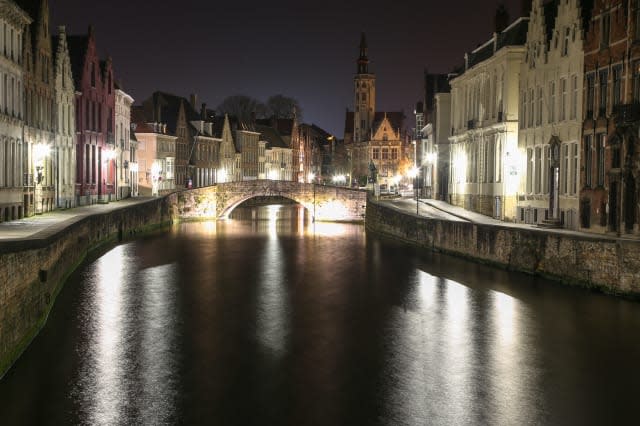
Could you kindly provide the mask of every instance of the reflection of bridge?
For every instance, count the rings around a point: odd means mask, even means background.
[[[173,216],[183,219],[213,218],[218,219],[226,219],[230,212],[242,203],[254,197],[265,197],[276,196],[290,199],[304,206],[317,221],[333,221],[360,222],[364,221],[366,205],[366,191],[346,188],[284,181],[257,180],[240,182],[222,183],[209,187],[187,190],[170,195],[168,199],[173,209]]]

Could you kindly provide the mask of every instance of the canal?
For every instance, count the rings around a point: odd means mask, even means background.
[[[640,304],[635,303],[396,244],[368,234],[358,225],[310,223],[300,205],[237,208],[230,221],[182,224],[165,233],[113,247],[87,260],[71,277],[61,293],[44,329],[0,383],[0,425],[70,424],[105,425],[128,424],[305,425],[552,425],[638,424],[637,397],[640,393]]]

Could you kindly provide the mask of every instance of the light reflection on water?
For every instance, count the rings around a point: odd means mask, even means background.
[[[636,364],[640,356],[640,311],[635,304],[556,285],[528,276],[508,273],[365,236],[362,226],[311,222],[299,206],[239,208],[228,221],[184,224],[165,235],[146,238],[114,248],[77,272],[61,295],[42,334],[0,384],[0,419],[2,424],[249,424],[442,425],[589,424],[622,423],[634,417],[633,400],[640,378]],[[51,362],[62,365],[71,358],[77,362],[64,368],[50,368]],[[25,395],[37,402],[38,412],[25,403]]]

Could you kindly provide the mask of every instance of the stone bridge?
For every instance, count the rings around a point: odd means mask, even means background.
[[[173,216],[182,219],[226,219],[235,208],[251,198],[277,196],[293,200],[305,207],[313,218],[318,221],[357,222],[364,222],[367,196],[366,191],[340,187],[301,183],[285,181],[256,180],[250,181],[223,183],[208,187],[181,191],[167,196],[173,212]]]

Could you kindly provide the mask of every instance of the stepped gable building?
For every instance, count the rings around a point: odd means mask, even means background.
[[[351,164],[349,173],[353,184],[365,185],[370,174],[370,163],[374,164],[377,169],[378,182],[384,187],[388,188],[393,185],[397,176],[405,172],[401,166],[405,155],[404,150],[405,134],[403,129],[405,116],[402,112],[392,112],[376,111],[376,81],[375,74],[369,72],[368,46],[364,32],[360,42],[360,53],[357,63],[357,72],[354,78],[354,111],[346,111],[344,138]],[[409,163],[405,161],[405,169]]]
[[[640,117],[640,5],[637,1],[625,0],[595,0],[587,23],[584,65],[584,87],[585,95],[582,149],[581,155],[580,228],[585,231],[599,233],[638,234],[639,215],[638,204],[640,197],[638,191],[640,175],[640,146],[638,140]]]
[[[240,163],[241,157],[239,152],[236,148],[233,129],[228,115],[225,114],[224,119],[221,121],[217,118],[216,123],[215,135],[219,138],[220,142],[218,162],[217,181],[221,183],[233,181],[234,177],[239,174],[236,169],[240,167]]]
[[[24,115],[23,106],[24,102],[23,79],[23,43],[25,27],[33,21],[27,13],[10,0],[0,0],[0,23],[5,30],[0,36],[0,82],[2,82],[2,90],[0,96],[0,221],[16,220],[25,216],[25,205],[34,203],[32,192],[23,197],[24,186],[33,188],[35,179],[22,159],[29,158],[29,152],[23,138]]]
[[[449,189],[450,203],[496,218],[513,221],[516,215],[516,197],[518,192],[522,167],[519,161],[518,140],[519,95],[519,79],[521,67],[525,54],[525,44],[529,18],[520,18],[502,30],[506,22],[505,11],[499,10],[496,19],[496,30],[493,37],[473,51],[465,55],[465,65],[462,73],[451,81],[451,116],[452,134],[449,139],[451,146],[451,179]]]
[[[592,2],[576,0],[567,2],[556,0],[546,2],[534,0],[530,14],[525,57],[521,67],[518,146],[525,161],[525,172],[522,177],[516,220],[520,222],[578,229],[579,209],[578,194],[580,187],[580,152],[583,114],[584,18],[591,13]]]
[[[76,135],[77,139],[76,154],[76,196],[78,205],[84,205],[116,199],[116,161],[114,128],[115,114],[115,97],[114,78],[111,58],[101,61],[98,54],[94,29],[90,26],[87,35],[76,35],[67,37],[76,92]]]
[[[24,140],[28,154],[24,170],[35,178],[25,186],[25,214],[28,216],[53,210],[56,206],[55,194],[56,173],[54,166],[56,153],[55,149],[56,125],[54,101],[55,95],[55,86],[53,68],[54,59],[50,33],[48,0],[20,0],[16,2],[33,18],[32,23],[25,27],[25,34],[23,46],[24,94],[25,99],[24,108]]]

